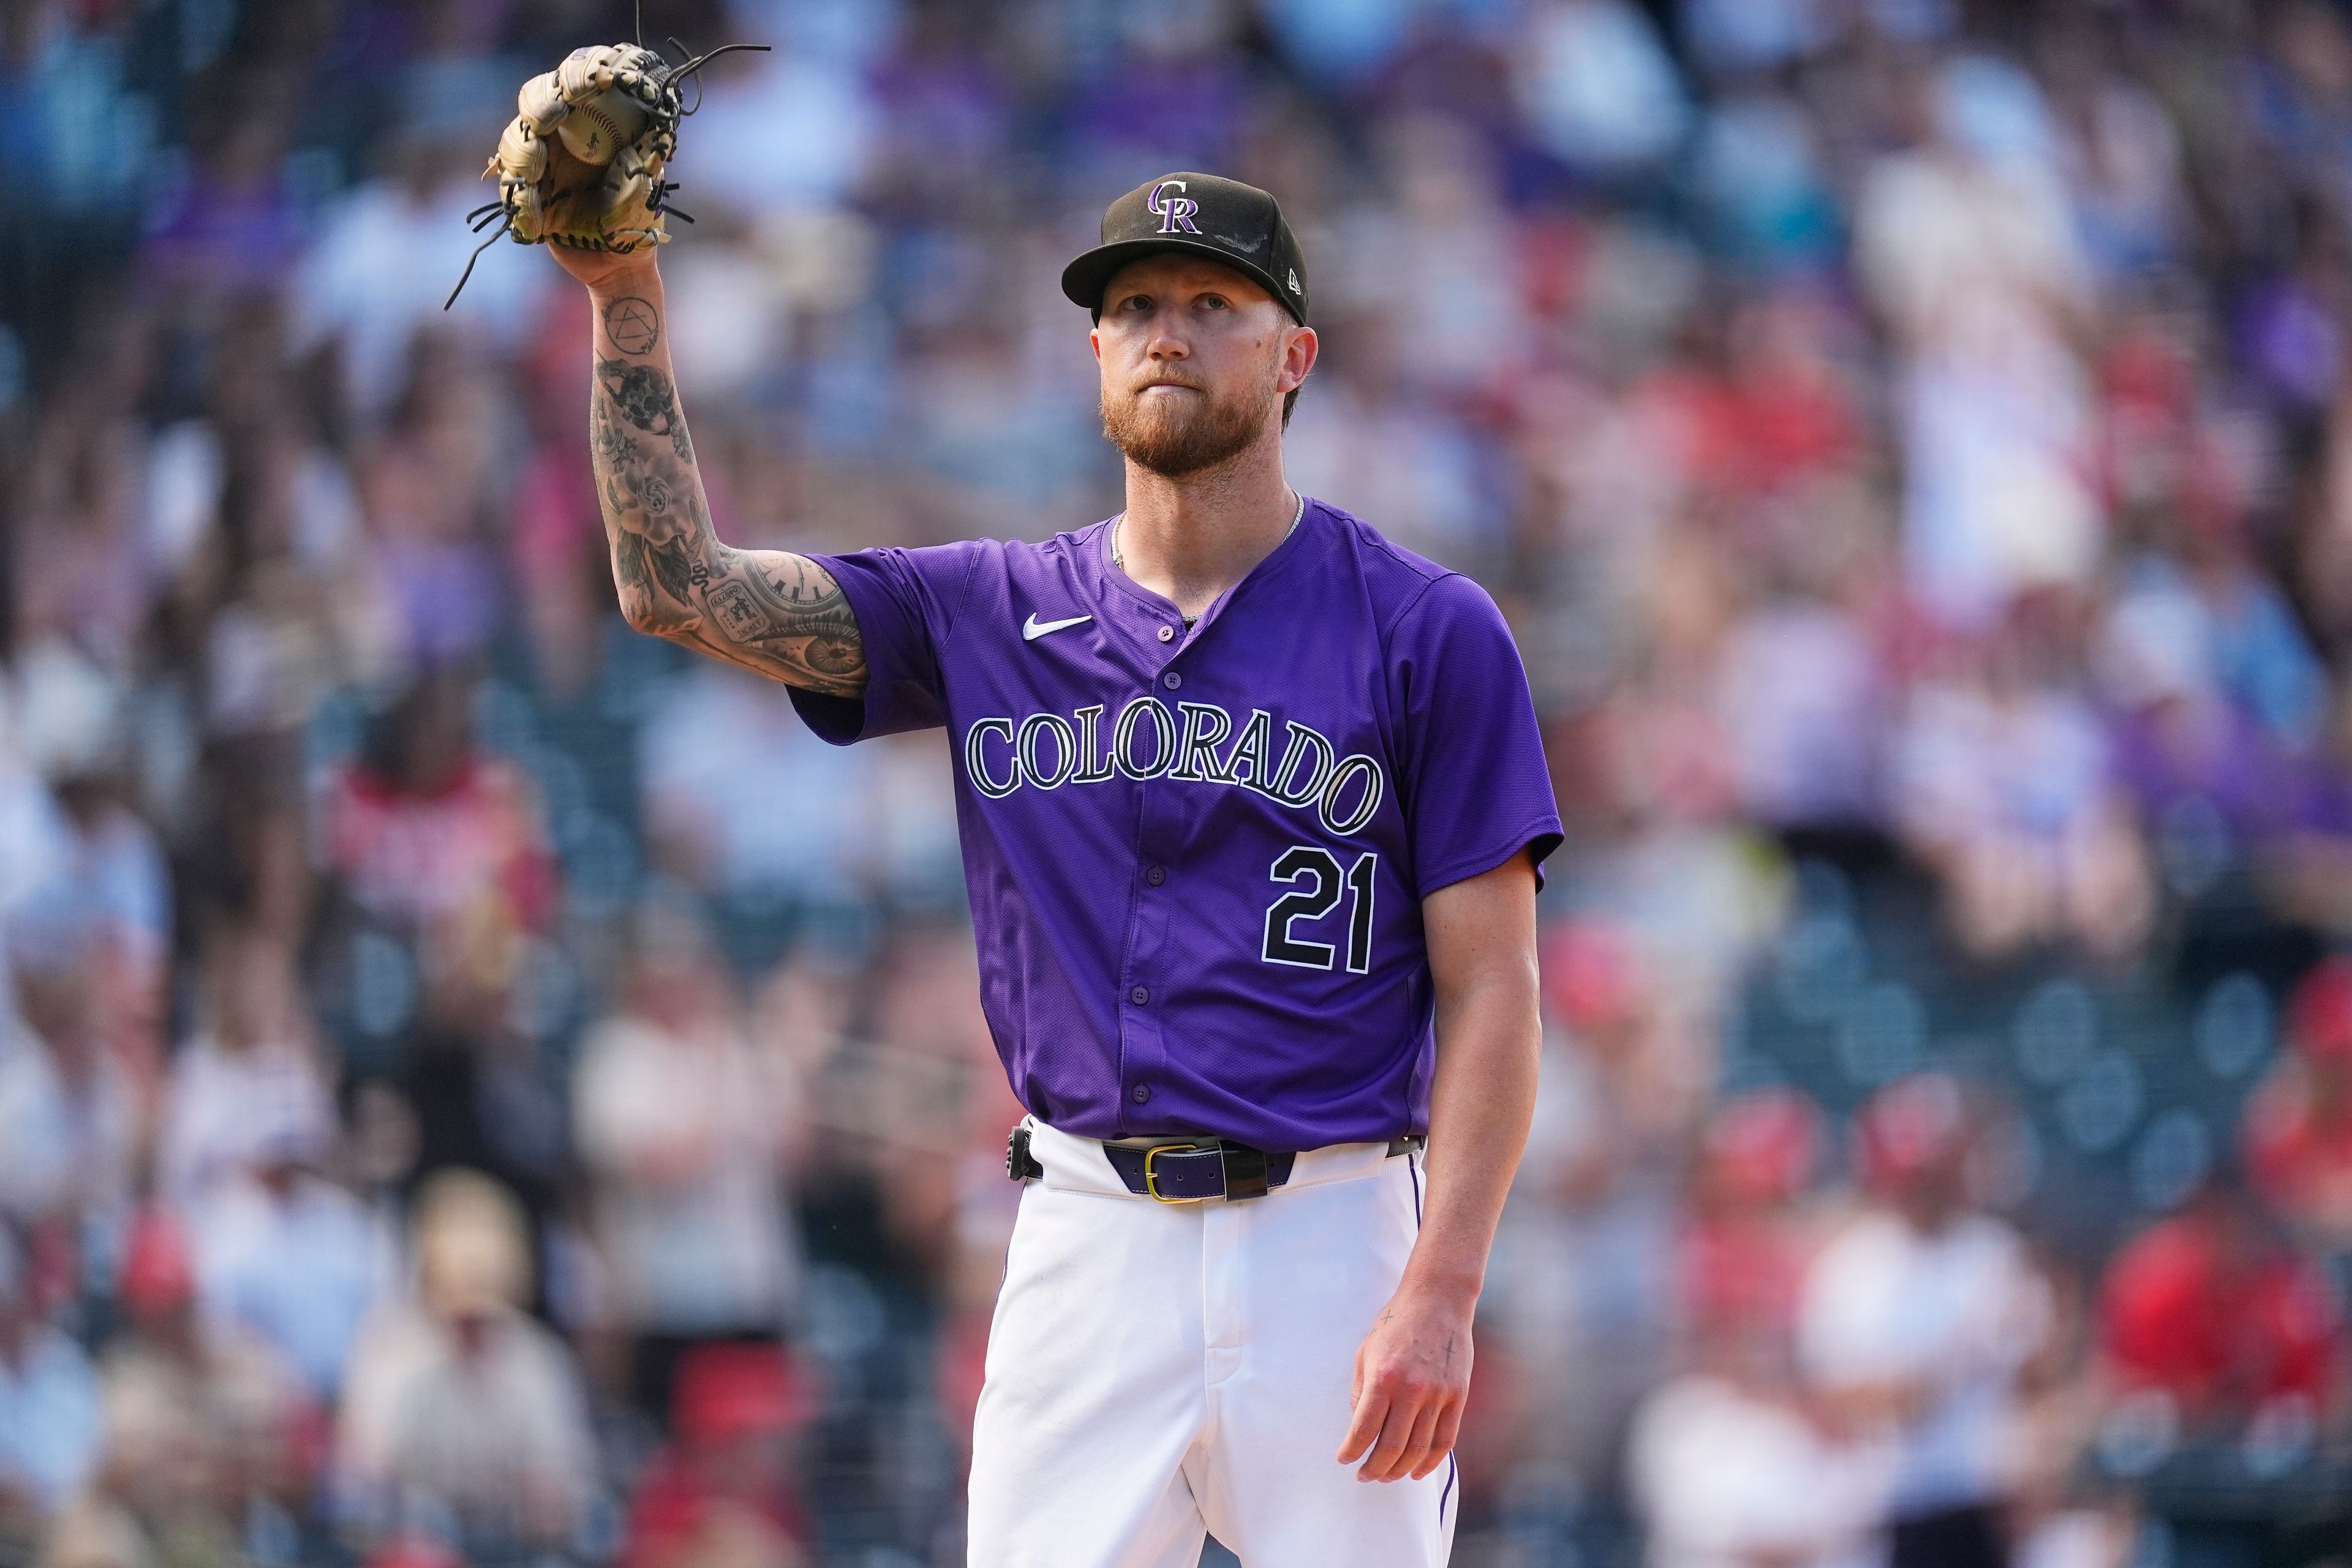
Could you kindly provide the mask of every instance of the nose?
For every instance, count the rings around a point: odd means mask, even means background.
[[[1174,312],[1163,310],[1155,311],[1152,328],[1147,345],[1148,356],[1156,363],[1189,358],[1189,346],[1172,331]]]

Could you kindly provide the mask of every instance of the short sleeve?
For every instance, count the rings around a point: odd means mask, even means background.
[[[856,618],[868,671],[867,686],[862,698],[850,699],[793,688],[789,692],[795,710],[816,735],[835,746],[944,723],[944,690],[940,656],[974,568],[989,542],[971,541],[934,547],[873,549],[838,555],[812,554],[841,587]]]
[[[1388,639],[1392,695],[1402,721],[1400,790],[1412,846],[1416,897],[1494,868],[1530,847],[1540,888],[1543,860],[1562,842],[1562,831],[1525,668],[1500,611],[1484,589],[1465,575],[1450,574],[1433,581],[1400,616]]]

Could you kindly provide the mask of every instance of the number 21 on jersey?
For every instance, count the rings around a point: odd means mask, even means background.
[[[1339,860],[1329,849],[1318,846],[1297,846],[1286,850],[1273,864],[1269,876],[1293,889],[1275,900],[1266,914],[1262,955],[1265,963],[1330,971],[1339,956],[1336,944],[1300,937],[1295,931],[1298,923],[1323,921],[1346,899],[1347,904],[1345,969],[1351,973],[1369,972],[1377,853],[1367,850],[1343,872]]]

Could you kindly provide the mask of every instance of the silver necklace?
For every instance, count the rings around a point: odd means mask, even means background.
[[[1114,521],[1110,543],[1110,553],[1113,565],[1124,571],[1124,564],[1119,544],[1119,539],[1125,515],[1123,511]],[[1284,535],[1285,541],[1290,536],[1303,518],[1305,500],[1303,493],[1293,491],[1297,500],[1294,516]]]

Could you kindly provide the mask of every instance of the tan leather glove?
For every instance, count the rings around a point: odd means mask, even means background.
[[[664,178],[682,118],[681,83],[718,53],[765,46],[728,46],[674,67],[660,53],[629,43],[576,48],[557,68],[525,81],[518,96],[518,113],[506,128],[483,175],[498,179],[499,198],[467,215],[477,229],[499,226],[475,255],[503,234],[527,245],[545,243],[593,251],[627,253],[667,241],[667,198],[675,186]],[[588,161],[565,143],[568,121],[576,142],[605,157],[602,163]],[[447,301],[452,304],[473,269],[471,259]]]

